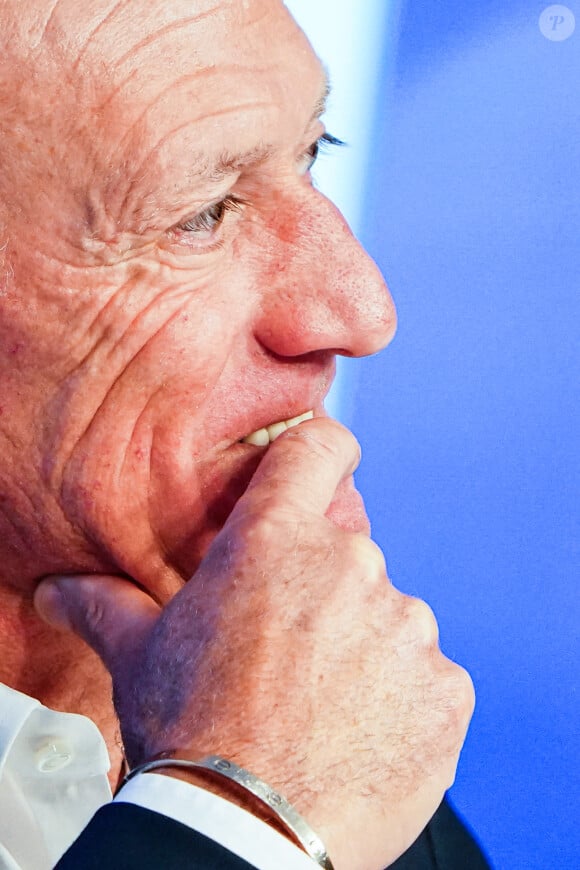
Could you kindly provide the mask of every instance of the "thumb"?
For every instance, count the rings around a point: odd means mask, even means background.
[[[161,611],[160,607],[144,592],[129,580],[109,575],[68,575],[47,577],[41,581],[34,594],[34,604],[37,614],[46,622],[56,628],[73,631],[97,652],[110,672],[118,669],[120,663],[129,659],[151,630]]]

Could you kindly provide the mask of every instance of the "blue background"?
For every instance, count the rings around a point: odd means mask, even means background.
[[[385,41],[383,81],[377,112],[361,239],[383,269],[397,303],[400,325],[395,344],[380,357],[357,363],[347,417],[363,444],[363,464],[357,478],[373,520],[374,536],[385,551],[395,584],[430,601],[439,619],[444,650],[470,669],[479,702],[451,796],[481,837],[496,868],[580,868],[580,643],[579,547],[580,436],[579,385],[580,263],[580,3],[567,3],[576,15],[577,30],[567,42],[551,42],[542,35],[537,22],[546,2],[403,2]]]

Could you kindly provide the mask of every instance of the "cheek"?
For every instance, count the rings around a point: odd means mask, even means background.
[[[201,291],[188,293],[187,301],[145,341],[141,338],[137,352],[132,353],[120,372],[101,358],[97,364],[94,359],[87,365],[86,378],[77,373],[66,418],[77,430],[76,420],[84,418],[81,435],[76,434],[62,465],[63,493],[67,515],[85,528],[104,545],[114,537],[121,541],[129,531],[145,550],[154,546],[162,516],[176,514],[183,520],[184,512],[199,513],[202,498],[196,456],[205,449],[211,438],[208,424],[213,398],[235,353],[244,327],[233,315],[233,308]],[[121,342],[115,350],[117,355],[126,354]],[[98,397],[97,407],[92,408],[94,396]],[[86,415],[87,404],[93,409]],[[137,339],[128,335],[127,341]]]
[[[85,461],[102,468],[105,457],[116,458],[114,472],[118,474],[132,467],[141,468],[153,439],[161,431],[170,442],[173,453],[179,456],[185,443],[199,430],[198,440],[203,439],[205,408],[220,378],[232,351],[233,335],[223,327],[226,322],[223,315],[190,305],[178,312],[152,336],[112,379],[105,364],[99,363],[98,372],[92,383],[78,375],[75,396],[90,401],[91,388],[99,398],[99,402],[81,439]]]

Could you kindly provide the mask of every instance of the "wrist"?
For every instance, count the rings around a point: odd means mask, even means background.
[[[126,776],[121,787],[137,775],[156,771],[193,784],[228,800],[271,826],[304,851],[325,870],[333,870],[333,865],[320,838],[284,797],[250,772],[219,756],[210,756],[197,760],[187,758],[188,751],[177,750],[138,766]]]
[[[236,805],[273,827],[293,842],[297,842],[280,823],[275,814],[257,798],[237,783],[227,780],[209,770],[200,768],[186,768],[164,767],[149,772],[180,779],[212,793]]]

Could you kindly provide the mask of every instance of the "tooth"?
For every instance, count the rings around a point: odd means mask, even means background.
[[[282,421],[271,425],[267,427],[267,430],[270,442],[275,441],[281,434],[287,430],[288,426],[286,422]]]
[[[313,419],[315,413],[311,410],[291,419],[272,424],[253,433],[242,439],[242,443],[246,443],[261,447],[267,446],[281,435],[287,429],[298,425],[302,422],[308,420]]]
[[[313,419],[314,415],[314,411],[309,411],[292,419],[286,422],[286,427],[291,428],[298,425],[302,422],[308,420]]]
[[[243,443],[251,444],[258,447],[266,446],[270,443],[270,439],[268,431],[265,427],[251,434],[243,439]]]

